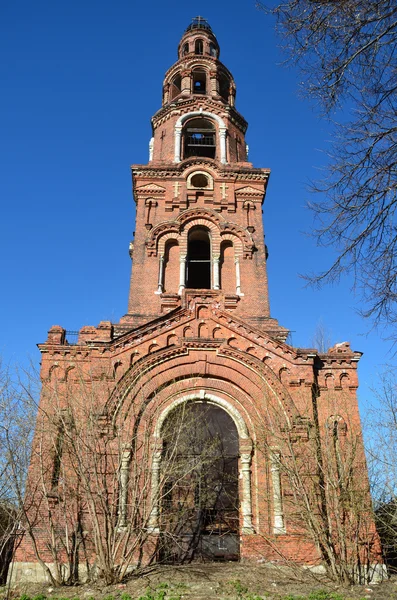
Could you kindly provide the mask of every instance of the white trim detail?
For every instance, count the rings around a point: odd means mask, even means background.
[[[162,412],[157,421],[154,433],[154,445],[157,449],[154,453],[152,461],[151,490],[151,498],[152,506],[149,521],[149,531],[155,533],[159,532],[159,525],[158,521],[159,511],[159,496],[161,451],[158,450],[158,443],[161,439],[161,432],[163,424],[170,413],[178,406],[189,401],[204,402],[218,406],[225,410],[234,421],[240,440],[245,440],[249,439],[248,429],[243,418],[237,409],[230,402],[221,398],[202,389],[194,393],[188,394],[176,399],[167,407]],[[240,463],[240,473],[242,501],[241,505],[242,517],[242,533],[247,534],[253,534],[252,517],[251,476],[251,465],[252,459],[251,452],[246,451],[241,454]]]
[[[276,449],[270,451],[270,466],[273,489],[273,534],[282,534],[286,533],[283,510],[282,499],[280,464],[280,452]]]
[[[163,293],[164,283],[164,254],[160,254],[159,261],[159,269],[158,284],[158,288],[156,292],[155,290],[155,294],[159,295]]]
[[[183,124],[187,119],[194,117],[205,117],[213,119],[218,123],[220,144],[220,162],[223,164],[227,164],[226,157],[226,134],[227,128],[222,118],[215,114],[205,111],[193,111],[180,116],[175,125],[174,136],[175,149],[174,150],[174,162],[177,163],[181,162],[181,140]]]
[[[120,489],[119,512],[120,510],[118,528],[121,530],[126,527],[127,523],[127,508],[128,486],[129,472],[131,456],[131,450],[127,445],[123,450],[121,455],[120,472]]]
[[[248,429],[243,418],[237,409],[229,402],[205,390],[197,390],[197,392],[183,396],[175,400],[166,408],[163,411],[158,419],[154,433],[154,437],[158,439],[161,438],[161,430],[164,422],[170,413],[179,405],[190,401],[203,402],[207,402],[218,406],[225,410],[233,420],[236,426],[240,439],[249,439]]]
[[[180,258],[180,280],[178,294],[180,297],[182,294],[183,289],[185,289],[186,285],[186,264],[187,256],[185,255],[181,255]]]
[[[153,136],[150,140],[149,145],[149,161],[150,163],[153,159],[154,143],[154,138]]]

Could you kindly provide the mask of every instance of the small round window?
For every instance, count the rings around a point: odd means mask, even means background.
[[[208,180],[207,176],[201,173],[200,173],[193,175],[191,178],[191,183],[192,187],[197,188],[203,188],[208,187]]]

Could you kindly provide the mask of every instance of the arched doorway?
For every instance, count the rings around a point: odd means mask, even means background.
[[[177,405],[167,416],[161,428],[161,437],[163,441],[159,497],[160,559],[171,562],[183,562],[195,559],[208,560],[237,560],[239,556],[239,507],[238,470],[239,436],[235,423],[229,414],[221,407],[205,401],[189,401]]]
[[[199,289],[211,289],[211,247],[210,238],[208,230],[202,227],[195,227],[190,230],[188,237],[187,270],[187,275],[186,280],[188,288]]]

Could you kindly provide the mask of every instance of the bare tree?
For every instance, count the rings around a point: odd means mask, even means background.
[[[377,527],[381,538],[384,555],[389,567],[397,569],[397,385],[393,370],[388,370],[380,375],[377,388],[373,390],[375,398],[374,407],[369,409],[368,413],[367,436],[367,452],[369,458],[372,492],[374,498]]]
[[[27,483],[19,473],[19,449],[12,445],[9,436],[7,449],[11,464],[10,485],[15,492],[15,505],[18,509],[25,537],[20,550],[26,546],[35,556],[49,580],[55,585],[72,585],[87,579],[101,578],[107,584],[123,581],[131,572],[138,575],[153,562],[175,558],[179,561],[191,560],[202,543],[202,530],[217,527],[238,527],[238,506],[234,506],[237,494],[237,439],[223,443],[221,436],[223,422],[217,425],[204,410],[199,416],[191,406],[171,412],[155,441],[153,434],[158,417],[157,409],[146,411],[144,399],[130,404],[123,415],[114,418],[103,409],[114,385],[113,379],[97,379],[89,372],[72,367],[65,379],[48,378],[42,381],[41,402],[38,409],[36,422],[30,419],[30,432],[35,428]],[[24,384],[19,402],[38,408],[28,385]]]
[[[25,380],[24,386],[19,385],[20,381],[16,372],[9,367],[3,366],[0,361],[0,579],[4,584],[10,560],[19,538],[18,532],[21,510],[20,496],[23,492],[29,465],[31,445],[37,407],[34,402],[26,402],[23,386],[28,387],[29,379]],[[31,398],[35,396],[35,391],[31,389]]]
[[[338,2],[319,0],[287,0],[267,9],[259,2],[258,6],[276,17],[278,30],[288,57],[287,61],[300,67],[302,79],[302,91],[305,96],[319,103],[325,116],[336,119],[335,111],[342,106],[342,122],[335,125],[333,146],[330,152],[326,176],[312,187],[324,198],[311,204],[320,224],[314,234],[320,245],[331,246],[337,251],[337,258],[324,272],[308,277],[309,281],[317,285],[336,280],[344,273],[351,273],[364,302],[363,316],[372,318],[376,324],[395,324],[397,320],[397,244],[396,221],[397,191],[397,117],[397,8],[393,0],[345,0]]]
[[[331,338],[331,333],[324,324],[324,322],[320,319],[317,323],[313,336],[310,343],[311,343],[312,347],[317,349],[321,353],[326,353],[332,345]]]
[[[368,582],[373,574],[374,565],[380,558],[379,540],[375,528],[362,439],[357,429],[356,415],[350,413],[350,404],[348,395],[344,398],[330,390],[326,392],[328,396],[327,404],[334,407],[335,412],[325,419],[321,401],[314,388],[311,406],[307,406],[304,414],[311,415],[293,423],[276,407],[269,402],[268,421],[269,425],[267,434],[260,445],[266,454],[271,466],[273,497],[273,533],[295,535],[299,541],[310,540],[317,550],[319,559],[332,579],[344,583]]]

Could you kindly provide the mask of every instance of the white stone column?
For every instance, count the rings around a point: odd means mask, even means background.
[[[182,126],[176,126],[175,129],[174,144],[175,142],[174,155],[174,161],[175,163],[179,163],[181,159],[181,142],[182,130]]]
[[[251,488],[251,453],[243,453],[240,458],[241,466],[241,472],[240,476],[242,481],[242,503],[241,507],[243,520],[242,533],[247,534],[253,534],[254,532],[252,524],[252,511]]]
[[[128,490],[128,484],[129,468],[131,456],[131,449],[126,446],[121,455],[120,474],[120,488],[119,511],[119,519],[118,526],[120,529],[126,527],[127,523],[127,512]]]
[[[219,128],[220,142],[220,161],[223,165],[227,163],[226,156],[226,128],[222,127]]]
[[[244,296],[244,295],[241,291],[241,281],[240,266],[240,262],[238,257],[236,258],[235,259],[236,279],[236,295],[240,296]]]
[[[182,291],[186,286],[186,258],[188,257],[182,255],[181,257],[180,255],[180,281],[178,293],[181,297]]]
[[[150,163],[153,159],[154,143],[154,138],[153,136],[150,140],[149,145],[149,161]]]
[[[163,293],[164,283],[164,256],[165,255],[161,254],[159,260],[159,269],[158,284],[158,288],[156,292],[154,293],[159,295]]]
[[[270,455],[271,474],[273,490],[273,511],[274,519],[273,530],[274,534],[282,534],[286,532],[285,528],[283,511],[281,486],[280,465],[280,453],[277,451],[272,451]]]
[[[213,289],[218,290],[220,289],[220,256],[218,255],[214,255],[212,260],[213,262]]]
[[[148,524],[148,530],[152,533],[159,533],[159,514],[160,484],[161,451],[156,451],[153,455],[152,463],[151,482],[151,509]]]

